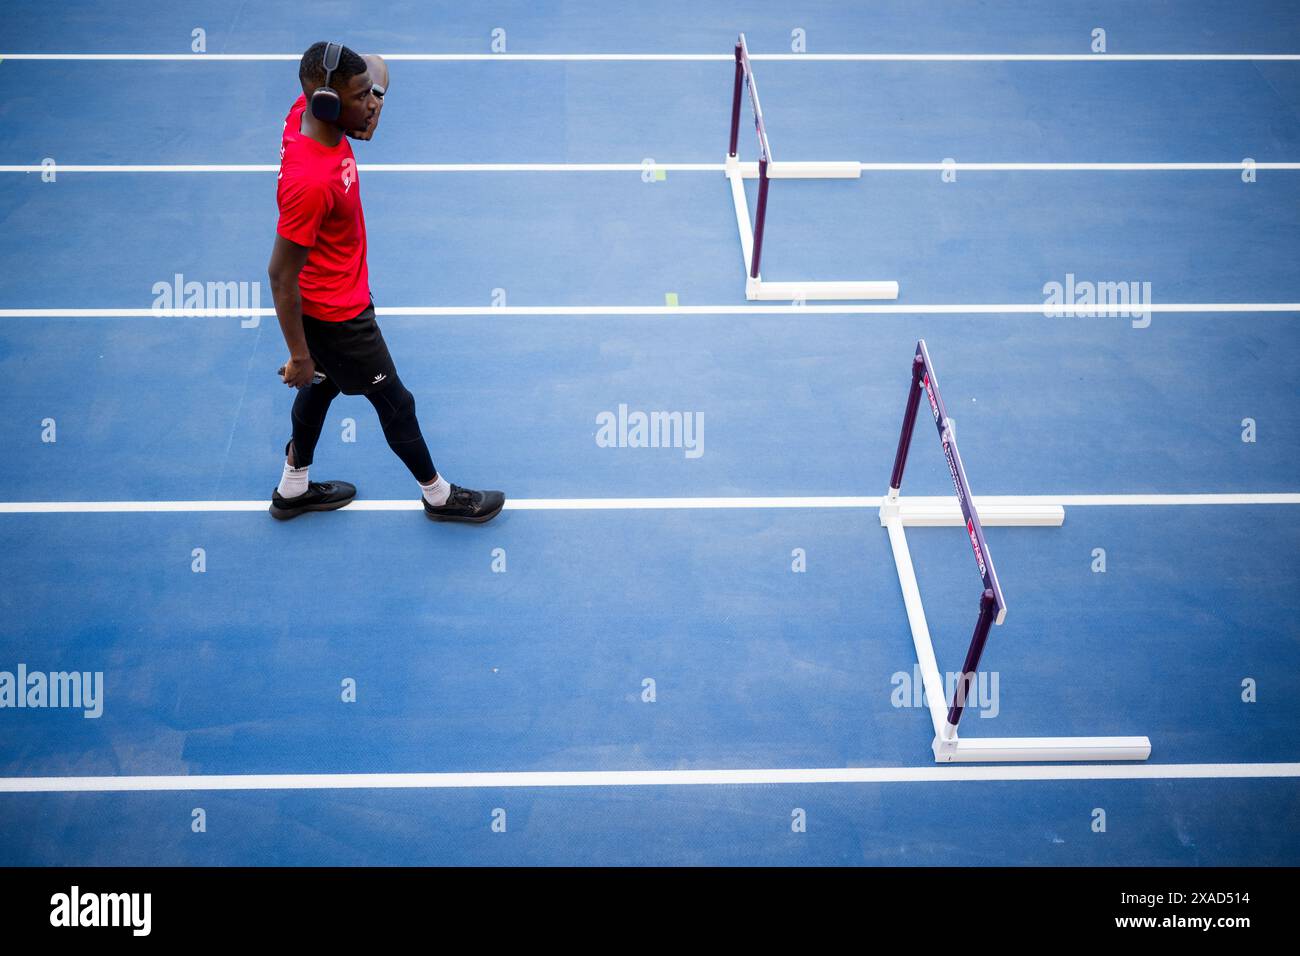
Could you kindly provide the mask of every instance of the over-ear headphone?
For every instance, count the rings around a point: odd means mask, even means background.
[[[341,44],[330,42],[326,45],[323,60],[325,75],[324,84],[313,92],[310,101],[311,112],[317,119],[327,122],[337,122],[341,112],[341,101],[338,92],[330,87],[332,72],[338,68],[343,48]]]

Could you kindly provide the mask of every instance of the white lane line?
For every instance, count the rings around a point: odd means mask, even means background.
[[[492,172],[641,172],[647,167],[640,163],[496,163],[450,164],[416,163],[372,164],[358,164],[359,171],[376,172],[430,172],[437,173]],[[53,167],[57,173],[266,173],[279,171],[279,165],[263,164],[112,164],[106,165],[58,164]],[[721,172],[726,169],[723,163],[656,163],[653,168],[673,172]],[[42,173],[46,168],[39,165],[0,165],[0,173]],[[1268,168],[1265,164],[1256,163],[1254,169]],[[1244,167],[1238,163],[1229,167],[1239,170]]]
[[[690,509],[759,509],[880,508],[880,496],[808,496],[754,497],[667,497],[507,499],[505,510],[667,510]],[[1267,505],[1300,505],[1300,493],[1208,493],[1204,494],[1162,494],[974,496],[975,506],[1040,504],[1068,506],[1182,506]],[[160,501],[80,501],[0,502],[0,514],[189,512],[254,512],[267,510],[267,500],[168,500]],[[396,511],[421,510],[421,504],[418,499],[357,499],[341,511]],[[952,497],[904,496],[903,500],[921,506],[945,506],[953,503]]]
[[[1135,310],[1156,313],[1300,313],[1300,302],[1213,303],[1167,303],[1061,306],[1038,303],[992,304],[806,304],[635,306],[452,306],[376,307],[376,315],[414,317],[463,316],[541,316],[550,315],[598,317],[635,315],[648,316],[815,314],[846,315],[994,315],[1005,314],[1034,315],[1046,318],[1116,316]],[[273,308],[243,309],[200,308],[184,309],[116,308],[0,308],[0,318],[228,318],[276,315]]]
[[[505,510],[638,510],[707,509],[840,508],[879,508],[880,497],[664,497],[650,498],[507,499]],[[0,502],[0,513],[123,513],[146,512],[232,512],[265,511],[270,504],[265,500],[196,501],[98,501]],[[422,510],[418,498],[393,500],[375,499],[369,500],[357,499],[340,511],[393,511]]]
[[[998,53],[768,53],[750,53],[752,61],[815,62],[1195,62],[1220,61],[1300,61],[1300,54],[1236,53],[1134,53],[1130,54]],[[380,53],[385,60],[444,62],[491,61],[516,62],[735,62],[733,53],[662,54],[648,53]],[[188,62],[211,61],[300,61],[300,53],[1,53],[0,60],[47,61],[75,60],[100,61],[173,61]]]
[[[1013,781],[1220,779],[1294,778],[1300,775],[1300,763],[1242,763],[1022,766],[946,765],[941,766],[791,769],[741,769],[415,773],[353,773],[213,775],[19,777],[0,778],[0,793],[259,790],[524,788],[724,785],[940,783]]]
[[[1011,506],[1037,504],[1068,506],[1186,506],[1300,504],[1300,494],[1288,493],[1208,493],[1204,494],[1143,494],[972,496],[977,507],[985,505],[1007,505]],[[949,502],[949,498],[911,498],[903,496],[904,500],[925,504]]]
[[[957,162],[863,162],[858,164],[863,172],[920,172],[924,171],[1011,172],[1239,171],[1247,168],[1241,161],[1227,162]],[[643,172],[645,168],[641,163],[410,163],[371,164],[361,163],[358,170],[376,173],[428,173]],[[56,164],[53,168],[59,173],[278,173],[279,166],[270,164]],[[670,172],[725,172],[723,163],[656,163],[654,168]],[[1300,162],[1254,162],[1248,167],[1257,170],[1289,171],[1300,170]],[[41,173],[47,171],[46,166],[29,165],[0,165],[0,173]]]
[[[1248,167],[1240,161],[1233,162],[1009,162],[899,163],[875,163],[863,162],[858,164],[864,172],[887,171],[943,171],[949,169],[974,172],[989,171],[1096,171],[1103,172],[1126,171],[1240,171]],[[1249,168],[1279,170],[1300,170],[1299,162],[1251,163]]]

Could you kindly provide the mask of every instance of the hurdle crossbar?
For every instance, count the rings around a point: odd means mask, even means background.
[[[1144,760],[1150,756],[1151,744],[1146,736],[1116,737],[960,738],[957,730],[992,627],[1004,623],[1007,607],[957,445],[954,422],[947,414],[925,341],[919,340],[913,360],[909,392],[888,490],[880,509],[880,522],[888,531],[935,736],[932,745],[936,762],[1042,762]],[[976,623],[951,704],[945,708],[946,698],[904,530],[908,525],[959,525],[965,528],[983,584]],[[922,393],[926,396],[942,445],[957,499],[955,507],[943,507],[930,503],[910,503],[899,496]],[[1002,505],[989,515],[992,525],[1059,526],[1065,521],[1063,507],[1039,504],[1030,506]]]
[[[859,178],[862,164],[855,162],[776,162],[773,158],[744,34],[741,33],[734,47],[735,69],[729,144],[725,173],[729,180],[739,229],[746,276],[746,298],[752,300],[897,299],[899,284],[895,281],[763,281],[760,272],[770,183],[771,179],[817,178]],[[738,145],[742,100],[747,89],[758,141],[758,159],[756,163],[739,162]],[[758,196],[754,219],[751,225],[744,184],[746,177],[758,179]]]

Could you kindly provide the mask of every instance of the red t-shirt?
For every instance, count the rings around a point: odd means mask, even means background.
[[[299,276],[303,313],[328,322],[349,320],[362,312],[370,304],[366,235],[355,160],[346,135],[334,148],[327,147],[301,132],[300,125],[307,105],[306,96],[299,96],[285,119],[277,197],[279,212],[277,234],[311,250]]]

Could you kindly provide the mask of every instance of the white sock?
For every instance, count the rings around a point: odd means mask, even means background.
[[[304,494],[308,489],[308,465],[300,468],[291,467],[286,461],[283,471],[282,478],[277,489],[281,497],[289,498]]]
[[[433,507],[440,507],[446,504],[450,494],[450,485],[439,473],[433,482],[426,484],[420,483],[424,499]]]

